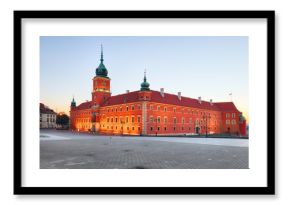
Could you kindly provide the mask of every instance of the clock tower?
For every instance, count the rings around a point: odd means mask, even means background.
[[[103,62],[104,61],[103,56],[103,49],[101,45],[101,57],[99,66],[96,69],[96,74],[93,80],[92,103],[92,131],[94,132],[98,132],[100,127],[100,112],[99,107],[106,101],[111,97],[110,88],[110,79],[108,76],[108,72]]]
[[[99,66],[96,69],[96,75],[93,79],[93,83],[92,100],[93,105],[97,106],[97,107],[104,102],[111,96],[110,89],[110,79],[108,76],[108,72],[103,62],[104,61],[103,56],[103,49],[101,46],[101,57]]]

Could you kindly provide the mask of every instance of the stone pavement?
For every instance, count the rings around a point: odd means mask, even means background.
[[[138,136],[134,137],[128,136],[127,137],[109,136],[95,136],[88,134],[73,133],[68,131],[45,130],[40,132],[40,168],[43,169],[248,169],[248,139],[224,139],[168,137],[142,137]]]

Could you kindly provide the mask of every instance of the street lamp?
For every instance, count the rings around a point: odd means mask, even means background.
[[[157,135],[157,130],[158,132],[157,127],[157,121],[158,123],[157,119],[158,118],[155,119],[156,125],[156,137]]]
[[[207,115],[203,115],[203,119],[205,120],[206,128],[206,137],[208,137],[208,127],[207,122],[209,118],[209,121],[211,117]]]
[[[121,120],[121,125],[122,135],[123,137],[123,124],[124,124],[123,120]]]

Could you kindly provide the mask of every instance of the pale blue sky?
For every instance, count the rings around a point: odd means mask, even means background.
[[[40,101],[59,112],[64,111],[68,113],[71,100],[74,94],[77,104],[91,99],[92,79],[95,75],[95,69],[99,65],[100,53],[100,45],[103,44],[104,52],[104,63],[108,70],[108,75],[111,79],[111,91],[113,95],[120,94],[128,90],[132,91],[140,89],[140,84],[143,80],[144,70],[147,69],[147,79],[152,90],[159,90],[162,86],[166,92],[176,94],[181,90],[182,96],[196,98],[200,96],[205,100],[212,99],[217,102],[230,101],[229,92],[233,93],[232,99],[238,108],[248,117],[248,36],[207,36],[169,37],[159,36],[134,36],[120,37],[116,36],[106,37],[89,37],[85,36],[75,37],[41,36],[40,41]]]

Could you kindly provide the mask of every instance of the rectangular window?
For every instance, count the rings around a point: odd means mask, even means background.
[[[229,125],[230,124],[230,120],[226,120],[226,124]]]
[[[154,119],[153,116],[150,116],[150,123],[153,123]]]
[[[160,131],[160,127],[156,128],[159,130],[157,131]]]
[[[131,110],[134,110],[134,106],[135,105],[131,106]]]
[[[132,115],[132,119],[131,117],[132,120],[132,123],[134,123],[134,117]]]
[[[185,120],[183,116],[182,118],[182,124],[186,123],[185,122]]]
[[[226,118],[229,118],[230,114],[228,113],[226,113]]]
[[[232,125],[235,125],[236,124],[236,120],[232,120]]]
[[[232,113],[232,118],[235,118],[235,113]]]
[[[167,117],[164,117],[164,122],[166,125],[167,121]]]
[[[116,122],[118,122],[118,118],[116,116],[115,121]]]
[[[160,111],[160,106],[157,106],[157,110]]]
[[[153,131],[153,127],[151,127],[150,130]]]
[[[142,122],[141,121],[141,117],[139,115],[138,117],[138,123]]]
[[[120,107],[120,112],[122,112],[122,107]]]
[[[178,123],[177,122],[177,120],[175,116],[173,119],[174,124]]]
[[[176,112],[176,108],[174,106],[173,111],[174,112]]]
[[[157,120],[157,122],[160,123],[161,119],[158,115]]]
[[[141,106],[139,104],[138,106],[138,110],[141,110]]]
[[[128,119],[130,118],[126,117],[126,123],[130,122],[129,121]]]
[[[167,110],[167,107],[164,107],[164,112],[168,111]]]
[[[132,130],[134,130],[134,127],[132,127]]]

